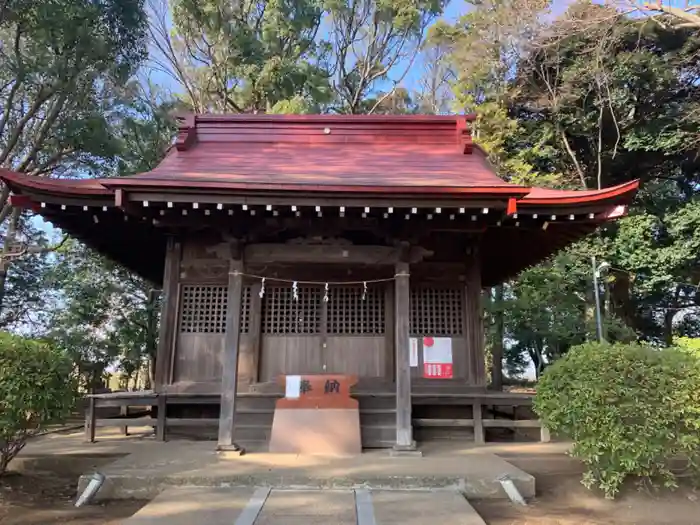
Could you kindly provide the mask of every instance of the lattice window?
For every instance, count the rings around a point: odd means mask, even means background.
[[[380,288],[368,288],[365,298],[362,299],[363,288],[356,286],[331,287],[329,291],[328,314],[328,334],[358,335],[380,335],[385,333],[385,311],[384,290]]]
[[[251,299],[251,286],[244,286],[242,292],[241,316],[240,325],[240,333],[249,333],[250,323]]]
[[[463,309],[463,288],[439,288],[421,287],[411,289],[410,296],[410,335],[459,336],[463,335],[464,314]]]
[[[317,287],[298,286],[298,300],[294,300],[292,288],[286,287],[266,286],[265,294],[263,298],[263,333],[275,335],[290,334],[319,334],[320,328],[322,290]]]
[[[180,317],[179,322],[180,332],[189,333],[226,333],[226,316],[228,304],[228,291],[227,286],[213,285],[183,285],[181,289],[180,302]],[[247,285],[243,290],[241,313],[241,332],[248,333],[250,320],[250,311],[251,289]]]

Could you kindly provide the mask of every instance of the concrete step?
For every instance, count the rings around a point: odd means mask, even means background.
[[[166,489],[129,519],[123,521],[121,525],[190,525],[195,524],[218,525],[231,525],[234,521],[246,508],[254,493],[254,488],[229,489],[225,488],[199,487],[179,487]]]
[[[342,491],[324,490],[273,490],[270,494],[261,511],[253,525],[354,525],[358,524],[356,513],[354,492],[349,490]],[[371,525],[360,522],[359,525]]]
[[[165,489],[177,485],[220,487],[239,487],[266,486],[276,488],[352,489],[360,487],[376,490],[406,490],[457,489],[469,498],[507,498],[499,479],[511,478],[524,498],[535,496],[535,478],[492,453],[467,449],[459,454],[427,454],[423,457],[394,457],[386,451],[368,451],[358,456],[317,458],[310,456],[250,453],[243,456],[231,454],[216,454],[211,442],[185,442],[173,440],[165,443],[149,443],[101,468],[100,472],[107,477],[96,499],[152,498]],[[82,492],[93,477],[90,471],[79,478],[78,492]]]
[[[372,491],[371,496],[376,525],[486,525],[484,521],[476,511],[460,493],[448,490],[442,491]]]
[[[485,523],[462,495],[453,491],[370,491],[365,489],[347,490],[294,490],[261,488],[237,488],[173,487],[162,492],[132,517],[124,521],[121,525],[189,525],[193,523],[212,525],[424,525],[485,525]]]

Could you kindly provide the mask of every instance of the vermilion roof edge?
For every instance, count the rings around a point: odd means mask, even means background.
[[[60,194],[93,196],[94,195],[112,195],[114,191],[99,184],[101,179],[53,179],[45,177],[35,176],[0,168],[0,179],[13,189],[13,186]]]
[[[569,204],[577,204],[600,201],[621,196],[627,194],[632,195],[638,190],[640,183],[640,179],[638,179],[600,190],[548,190],[548,195],[540,197],[531,193],[527,195],[517,203],[520,205],[546,205]],[[582,193],[577,196],[577,192]]]
[[[518,202],[519,206],[581,204],[590,203],[617,197],[627,194],[632,195],[639,188],[639,179],[601,190],[586,191],[584,195],[575,195],[579,190],[548,190],[549,195],[545,197],[529,197],[532,188],[513,185],[449,187],[433,186],[380,186],[283,184],[197,182],[196,186],[190,185],[175,186],[178,189],[200,189],[276,191],[302,192],[375,193],[381,194],[392,193],[398,195],[421,193],[445,194],[449,195],[480,194],[512,196],[519,197]],[[114,194],[112,187],[167,188],[173,188],[172,180],[138,179],[121,178],[117,179],[51,179],[14,172],[6,169],[0,169],[0,178],[14,190],[24,188],[59,194],[92,196],[99,195],[108,196]]]

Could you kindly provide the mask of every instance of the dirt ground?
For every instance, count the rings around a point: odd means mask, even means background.
[[[628,488],[614,501],[606,500],[600,495],[587,490],[581,483],[582,466],[578,461],[561,454],[532,454],[525,456],[510,456],[503,454],[503,458],[536,477],[537,497],[524,508],[500,501],[470,501],[488,525],[661,525],[665,524],[684,525],[700,525],[700,492],[685,485],[675,491],[641,492],[633,485]]]
[[[0,525],[117,525],[123,519],[132,515],[148,502],[123,500],[111,502],[101,505],[90,505],[75,509],[77,478],[80,472],[89,471],[114,460],[114,457],[62,457],[47,469],[38,472],[28,468],[18,472],[9,472],[6,476],[0,477]]]
[[[527,508],[515,506],[505,501],[471,501],[488,525],[700,525],[700,492],[684,487],[674,492],[649,493],[629,489],[618,499],[611,502],[585,489],[580,483],[581,467],[578,462],[560,454],[530,454],[504,457],[537,478],[538,495]],[[123,500],[74,509],[76,480],[79,473],[93,470],[111,461],[115,457],[64,456],[38,470],[26,465],[19,471],[0,478],[0,525],[115,525],[141,508],[147,502]]]

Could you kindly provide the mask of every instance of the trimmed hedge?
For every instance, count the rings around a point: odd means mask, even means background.
[[[582,482],[588,488],[598,487],[609,498],[614,497],[626,479],[632,478],[667,487],[676,487],[676,476],[669,465],[671,461],[680,458],[688,462],[691,471],[697,476],[700,457],[700,359],[695,355],[677,348],[659,349],[639,344],[609,344],[589,343],[574,348],[547,369],[538,384],[534,410],[550,430],[574,441],[572,455],[582,460],[586,467]]]
[[[70,415],[76,398],[75,384],[72,378],[72,364],[62,353],[46,343],[0,332],[0,476],[5,472],[9,463],[22,449],[30,437],[38,433],[50,424],[60,422]]]

